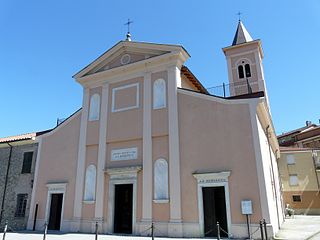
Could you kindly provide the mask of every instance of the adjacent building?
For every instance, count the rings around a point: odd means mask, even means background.
[[[35,165],[37,153],[38,144],[35,139],[42,134],[46,133],[47,131],[43,132],[37,132],[2,138],[0,138],[0,229],[2,229],[7,221],[10,228],[14,230],[21,230],[26,229],[33,185]]]
[[[232,45],[223,49],[228,67],[230,97],[219,97],[210,94],[184,64],[190,55],[182,46],[131,41],[129,34],[126,42],[122,40],[72,77],[83,87],[83,107],[53,130],[38,137],[39,143],[28,225],[30,230],[36,220],[36,228],[41,230],[45,222],[50,230],[81,232],[93,232],[97,221],[102,233],[122,233],[138,235],[150,234],[151,222],[155,223],[155,234],[159,236],[186,237],[217,236],[216,222],[226,231],[222,236],[247,237],[246,213],[250,215],[253,228],[258,227],[259,220],[266,219],[269,235],[273,235],[279,228],[283,220],[283,212],[277,163],[280,151],[270,114],[262,64],[263,54],[260,40],[253,40],[240,21]],[[38,208],[36,219],[33,216]]]
[[[280,146],[281,157],[278,162],[280,174],[282,182],[284,202],[294,209],[296,214],[320,214],[320,189],[319,185],[320,177],[320,127],[317,125],[307,121],[305,126],[282,134],[278,136]]]
[[[309,121],[306,121],[306,125],[303,127],[284,133],[278,136],[279,144],[281,146],[291,147],[310,148],[320,148],[320,126],[316,125]]]
[[[279,160],[279,169],[282,182],[284,203],[288,205],[295,210],[295,214],[320,214],[320,184],[319,186],[320,178],[320,149],[281,147],[281,157]]]

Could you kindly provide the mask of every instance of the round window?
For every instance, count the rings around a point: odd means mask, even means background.
[[[121,64],[124,65],[130,63],[131,58],[129,54],[124,54],[121,58]]]

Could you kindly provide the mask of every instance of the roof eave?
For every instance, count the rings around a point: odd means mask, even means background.
[[[222,52],[223,51],[225,55],[226,53],[226,52],[232,49],[235,49],[241,47],[248,46],[254,44],[258,44],[259,50],[260,53],[262,58],[264,57],[262,46],[261,40],[260,39],[256,39],[256,40],[235,45],[233,45],[226,47],[222,48]]]
[[[147,45],[155,47],[159,50],[168,51],[168,50],[175,51],[179,50],[182,54],[185,59],[189,59],[190,55],[182,45],[165,44],[161,44],[145,42],[124,41],[120,41],[106,51],[93,61],[85,67],[72,76],[75,80],[82,77],[93,69],[105,59],[109,56],[110,56],[123,47],[128,47],[131,45]]]

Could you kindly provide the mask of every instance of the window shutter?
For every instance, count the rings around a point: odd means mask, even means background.
[[[17,203],[16,208],[15,217],[25,217],[26,208],[27,204],[28,194],[17,194]]]
[[[31,173],[32,160],[33,156],[33,152],[26,152],[24,153],[23,164],[21,173]]]

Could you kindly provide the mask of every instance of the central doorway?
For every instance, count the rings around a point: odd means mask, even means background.
[[[63,194],[61,193],[57,193],[55,194],[51,194],[51,198],[50,211],[48,226],[48,230],[60,230],[61,220],[62,206],[63,198]]]
[[[133,184],[116,184],[115,187],[115,195],[114,204],[115,202],[114,211],[114,233],[119,233],[132,234],[132,226],[133,194]]]
[[[202,187],[203,200],[204,222],[204,233],[205,237],[217,237],[217,223],[218,221],[220,226],[224,231],[228,232],[227,215],[226,210],[225,189],[222,185],[218,187]],[[226,233],[220,230],[220,237],[229,237]]]

